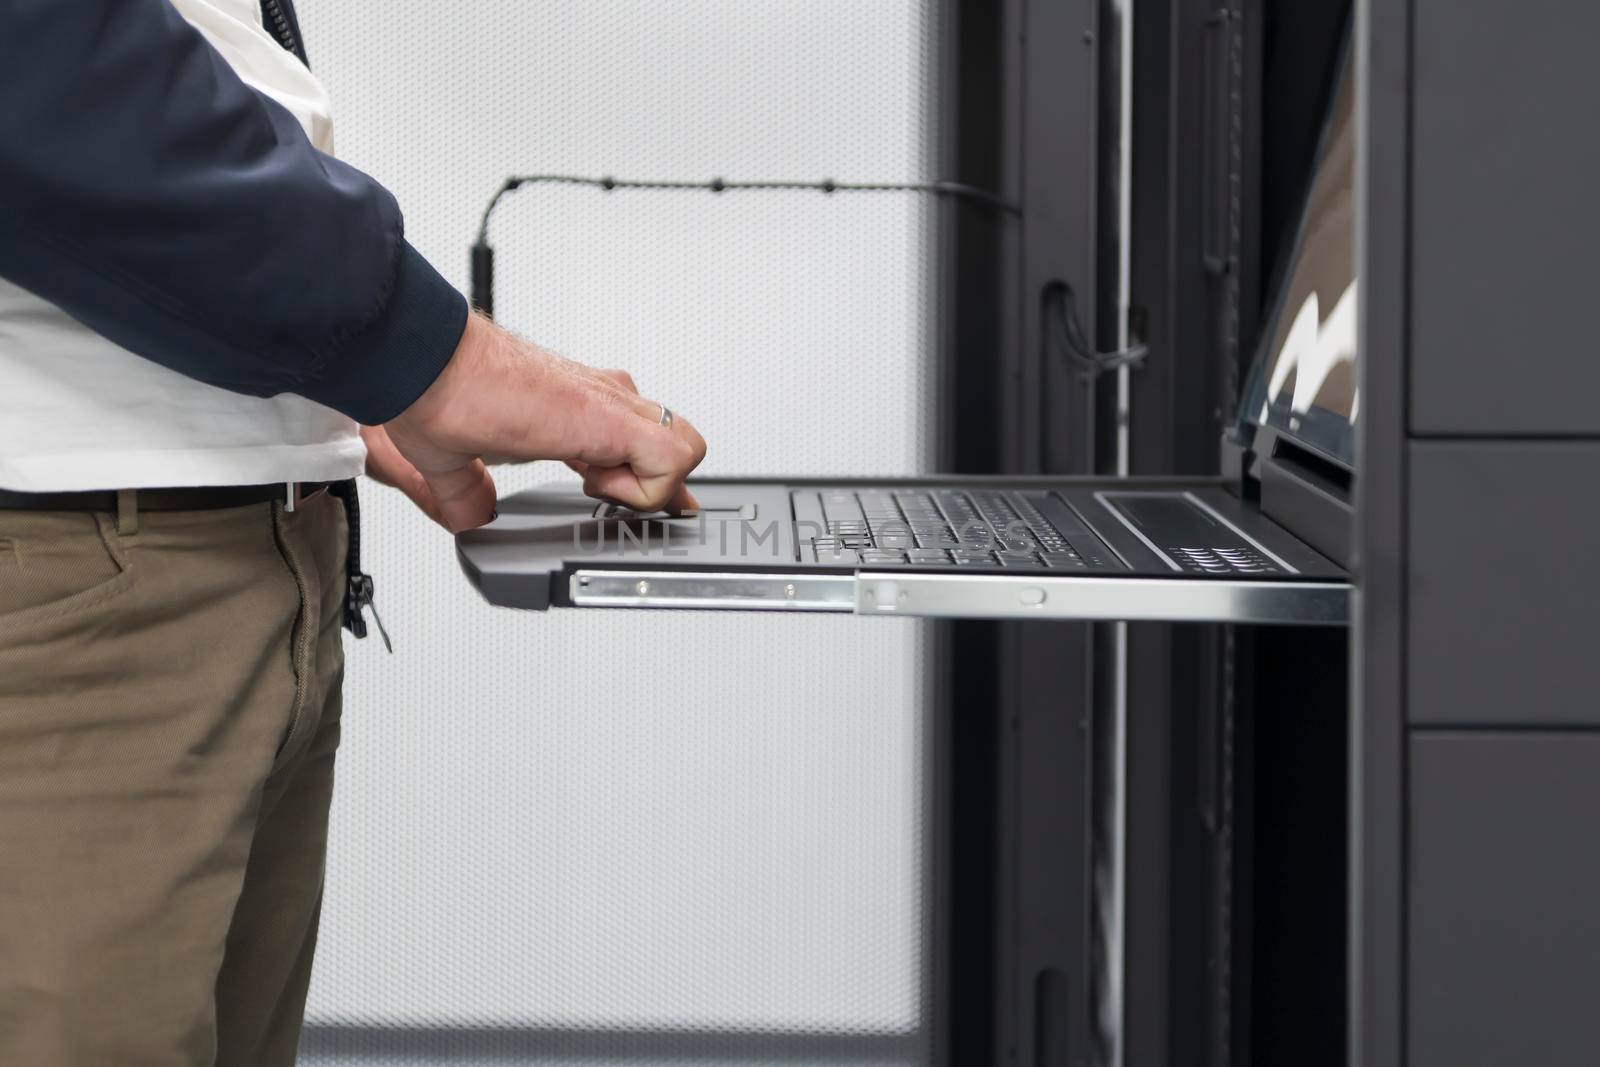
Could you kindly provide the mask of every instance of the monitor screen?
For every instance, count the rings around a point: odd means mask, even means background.
[[[1346,466],[1354,467],[1354,429],[1359,410],[1356,365],[1357,329],[1357,281],[1354,243],[1355,113],[1351,55],[1348,46],[1329,105],[1327,121],[1292,249],[1277,275],[1273,300],[1240,411],[1241,421],[1274,427],[1308,447]]]

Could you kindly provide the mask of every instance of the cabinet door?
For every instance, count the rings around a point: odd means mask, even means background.
[[[1444,733],[1419,735],[1411,744],[1411,843],[1409,922],[1410,1067],[1590,1067],[1600,1060],[1600,734],[1551,732],[1534,734]]]
[[[1600,435],[1600,361],[1593,358],[1595,249],[1600,243],[1600,214],[1593,195],[1600,180],[1600,140],[1593,136],[1592,102],[1600,98],[1600,65],[1593,61],[1594,42],[1600,38],[1600,5],[1559,0],[1417,0],[1414,129],[1412,428],[1422,434],[1499,435]]]
[[[1595,607],[1600,601],[1600,554],[1596,551],[1595,525],[1600,516],[1594,490],[1600,465],[1600,442],[1425,442],[1410,446],[1411,520],[1409,547],[1409,713],[1414,724],[1475,726],[1600,726],[1600,654],[1596,653]]]

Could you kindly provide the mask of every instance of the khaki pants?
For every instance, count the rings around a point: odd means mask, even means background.
[[[344,505],[323,491],[288,513],[280,502],[213,511],[120,514],[0,512],[0,1065],[267,1065],[294,1062],[318,924],[343,668],[340,630],[346,544]]]

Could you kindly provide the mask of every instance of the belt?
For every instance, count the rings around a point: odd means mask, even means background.
[[[360,510],[355,479],[332,482],[273,483],[264,485],[135,489],[136,509],[145,512],[167,512],[223,509],[282,500],[290,510],[302,500],[324,489],[341,499],[345,507],[348,534],[347,569],[343,624],[359,639],[368,636],[364,611],[370,607],[385,645],[392,653],[392,645],[373,604],[374,580],[360,569]],[[118,512],[119,491],[26,492],[0,489],[0,510]]]
[[[235,486],[137,489],[135,494],[139,511],[183,511],[225,509],[272,501],[299,500],[336,483],[318,482]],[[26,492],[0,489],[0,509],[42,511],[93,511],[115,513],[118,509],[118,490],[49,492]]]

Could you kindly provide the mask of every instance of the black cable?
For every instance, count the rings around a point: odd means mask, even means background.
[[[990,191],[960,182],[940,181],[912,182],[839,182],[829,178],[818,181],[772,180],[754,181],[731,181],[715,178],[708,181],[642,180],[551,174],[508,177],[496,191],[483,212],[476,241],[471,250],[472,303],[487,315],[493,315],[493,251],[488,242],[489,224],[494,211],[506,194],[530,184],[559,184],[597,188],[608,192],[620,189],[639,190],[700,190],[718,193],[733,191],[812,191],[828,194],[840,192],[914,192],[969,200],[1013,217],[1021,217],[1021,207]]]
[[[1066,282],[1056,282],[1047,288],[1047,298],[1055,313],[1049,320],[1054,327],[1063,353],[1069,361],[1091,378],[1105,372],[1124,367],[1137,367],[1143,364],[1149,353],[1148,345],[1140,342],[1121,350],[1106,352],[1096,350],[1087,340],[1077,313],[1074,290]]]
[[[829,194],[837,192],[917,192],[972,200],[1013,216],[1022,215],[1021,207],[987,190],[963,183],[944,181],[912,182],[840,182],[829,179],[814,181],[785,180],[733,181],[717,178],[706,181],[669,180],[642,180],[550,174],[509,177],[496,192],[483,212],[478,238],[479,243],[486,243],[490,219],[501,198],[507,193],[529,184],[560,184],[598,188],[609,192],[619,189],[646,190],[700,190],[718,193],[733,191],[813,191]]]

